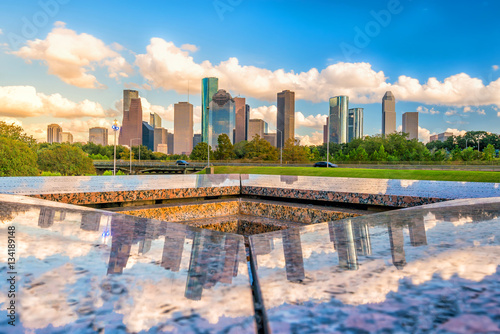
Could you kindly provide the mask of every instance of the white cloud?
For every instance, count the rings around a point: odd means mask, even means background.
[[[0,35],[3,35],[3,31],[4,30],[0,29]]]
[[[463,110],[464,113],[477,113],[481,115],[485,115],[485,111],[484,109],[476,108],[472,108],[469,106],[465,106]]]
[[[426,114],[437,114],[441,113],[439,111],[434,109],[434,108],[429,109],[423,106],[420,106],[416,108],[419,113]]]
[[[304,146],[315,145],[319,145],[323,144],[323,133],[318,131],[314,131],[311,136],[307,135],[302,136],[296,134],[296,136],[295,137],[300,139],[300,145]]]
[[[15,117],[19,118],[41,116],[39,115],[68,118],[89,117],[105,117],[105,111],[99,103],[86,100],[77,103],[67,99],[58,94],[47,95],[36,91],[35,87],[31,86],[0,86],[0,116]]]
[[[495,72],[496,71],[499,69],[499,66],[497,65],[493,65],[492,68]]]
[[[238,59],[234,57],[215,65],[207,61],[198,63],[185,51],[172,43],[159,38],[152,38],[145,54],[137,54],[135,64],[144,78],[150,82],[153,87],[185,93],[188,80],[198,81],[207,76],[215,76],[219,78],[220,85],[226,89],[238,92],[243,95],[269,101],[275,101],[277,92],[284,89],[290,89],[296,92],[296,99],[303,99],[315,102],[327,101],[329,97],[337,95],[348,95],[353,103],[367,103],[380,102],[386,90],[391,90],[398,100],[420,102],[428,104],[451,105],[456,106],[500,104],[500,79],[485,86],[480,79],[471,77],[464,73],[459,73],[439,81],[435,78],[430,78],[424,83],[420,83],[417,79],[402,75],[393,83],[388,82],[384,72],[373,70],[370,63],[337,63],[320,70],[313,68],[305,72],[286,72],[282,69],[273,70],[239,64]],[[199,92],[200,88],[194,85],[193,90]]]
[[[250,118],[253,119],[262,119],[266,121],[269,125],[272,128],[276,128],[277,112],[277,108],[274,104],[270,106],[261,106],[257,108],[251,108],[250,114]]]
[[[196,52],[200,49],[195,45],[191,44],[183,44],[182,46],[181,44],[181,49],[185,51],[188,51],[192,53]]]
[[[418,130],[418,138],[421,142],[425,143],[429,142],[430,136],[431,134],[429,130],[421,127],[419,125]]]
[[[448,116],[455,115],[457,112],[457,110],[452,109],[454,110],[449,110],[445,112],[445,115]]]
[[[452,132],[454,136],[461,136],[465,135],[467,131],[465,130],[461,130],[450,128],[448,128],[444,131],[447,132]]]
[[[47,64],[49,73],[57,76],[63,81],[68,84],[83,88],[103,88],[104,86],[98,82],[97,78],[88,72],[94,70],[95,65],[104,66],[108,66],[109,76],[113,78],[125,77],[132,73],[132,67],[116,52],[110,47],[105,45],[103,41],[91,35],[83,33],[79,34],[72,30],[66,28],[64,22],[56,22],[54,28],[47,36],[45,40],[38,39],[27,41],[27,45],[12,53],[31,62],[31,60],[39,60]],[[117,45],[112,45],[116,49]]]
[[[297,129],[300,127],[307,127],[322,131],[323,130],[323,126],[326,124],[326,120],[327,116],[325,115],[318,114],[315,116],[310,115],[310,116],[305,117],[301,111],[295,113],[295,128]]]

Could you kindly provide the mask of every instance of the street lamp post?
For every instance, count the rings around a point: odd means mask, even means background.
[[[206,107],[206,115],[207,123],[209,124],[206,124],[207,130],[207,172],[210,165],[209,163],[210,155],[210,142],[209,137],[210,139],[210,134],[209,117],[209,107]]]
[[[327,118],[327,164],[326,168],[329,168],[329,149],[330,137],[329,122],[329,118]]]
[[[116,119],[115,119],[113,124],[112,127],[112,128],[114,132],[114,161],[113,176],[117,175],[116,174],[116,136],[117,132],[119,129],[118,123]]]
[[[280,147],[280,166],[282,166],[282,159],[283,143],[283,132],[280,130],[276,128],[276,130],[280,132],[281,136]]]
[[[141,140],[141,138],[134,138],[130,139],[130,171],[129,173],[131,176],[132,172],[132,142],[135,140]],[[140,153],[140,145],[139,147],[139,155]]]

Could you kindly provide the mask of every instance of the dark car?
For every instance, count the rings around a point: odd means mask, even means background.
[[[326,163],[328,162],[324,161],[320,161],[322,162],[318,162],[314,164],[314,167],[327,167],[327,163],[328,164],[329,169],[330,168],[334,168],[338,167],[337,165],[330,162]]]
[[[181,166],[187,166],[190,164],[187,161],[183,160],[177,160],[176,163],[176,165]]]

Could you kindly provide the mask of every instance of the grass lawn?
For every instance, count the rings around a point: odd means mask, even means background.
[[[376,178],[389,179],[431,180],[450,181],[487,182],[493,182],[500,183],[500,172],[494,172],[475,171],[421,170],[405,170],[383,169],[336,168],[293,167],[264,167],[242,166],[215,166],[215,174],[256,174],[279,175],[325,176],[330,177]]]

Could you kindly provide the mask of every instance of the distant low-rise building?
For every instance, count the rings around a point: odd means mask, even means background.
[[[108,144],[108,129],[103,127],[94,127],[89,129],[89,142],[99,145],[107,146]]]
[[[158,144],[157,147],[157,152],[165,154],[168,154],[168,145],[166,144]]]
[[[264,120],[260,119],[250,119],[249,121],[248,134],[248,140],[250,141],[252,140],[254,136],[258,135],[261,137],[259,138],[264,138],[265,128],[265,124]]]
[[[69,132],[61,132],[61,142],[63,143],[67,143],[72,144],[73,142],[73,135]]]
[[[443,142],[447,140],[448,138],[453,136],[453,133],[451,132],[444,132],[439,134],[433,135],[430,136],[430,141],[441,141]]]
[[[275,133],[264,133],[264,134],[263,138],[267,141],[274,147],[278,146],[277,145],[277,134]]]

